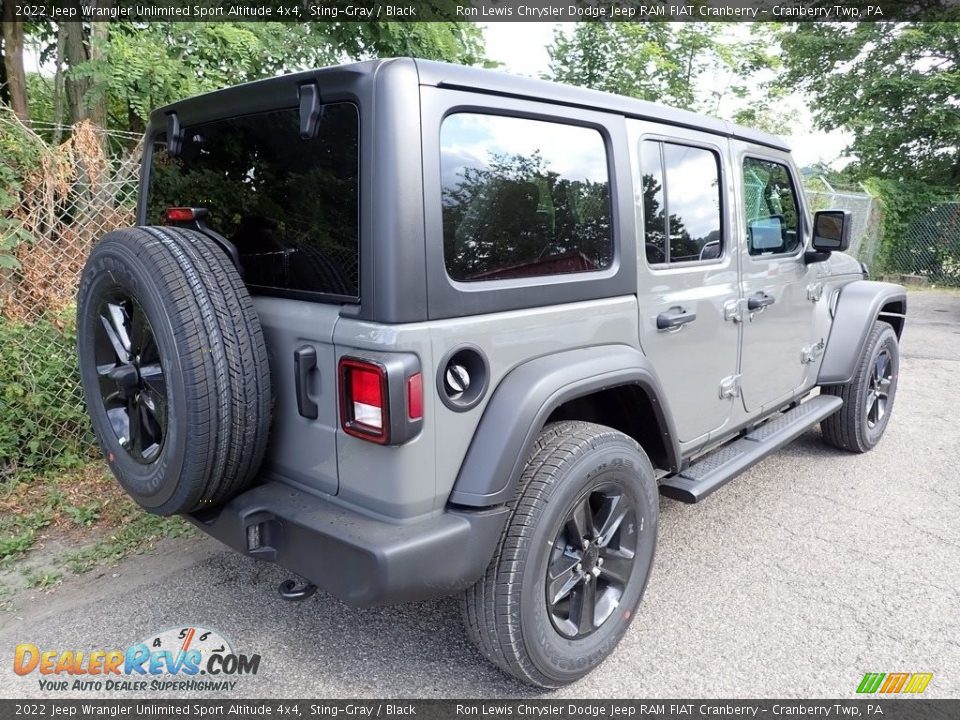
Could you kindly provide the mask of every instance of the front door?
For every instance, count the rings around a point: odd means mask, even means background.
[[[825,338],[816,337],[815,309],[822,300],[822,286],[818,280],[817,266],[804,263],[804,254],[807,223],[793,167],[786,153],[764,152],[740,142],[733,142],[739,180],[739,205],[741,233],[741,276],[743,303],[743,342],[741,354],[741,388],[744,406],[748,413],[770,410],[790,400],[806,379],[808,366],[819,358]]]
[[[687,445],[705,441],[711,432],[720,430],[730,418],[735,397],[739,342],[739,326],[726,316],[731,308],[735,310],[739,293],[736,245],[732,231],[733,194],[727,182],[728,140],[720,137],[671,127],[668,135],[656,124],[629,120],[628,127],[632,157],[638,224],[638,297],[641,346],[653,364],[667,395],[681,444]]]

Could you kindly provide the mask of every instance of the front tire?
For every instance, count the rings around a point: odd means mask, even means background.
[[[657,488],[652,465],[642,449],[631,438],[608,427],[582,422],[561,422],[548,425],[539,437],[520,480],[510,516],[494,556],[484,576],[464,594],[464,617],[469,637],[487,659],[523,683],[545,688],[556,688],[578,680],[594,669],[612,652],[628,628],[645,589],[653,562],[658,518]]]
[[[822,393],[841,397],[844,402],[840,410],[821,423],[821,429],[824,440],[835,447],[857,453],[863,453],[875,447],[884,434],[893,408],[899,377],[899,347],[896,333],[888,323],[877,322],[870,333],[855,375],[848,384],[822,387]]]

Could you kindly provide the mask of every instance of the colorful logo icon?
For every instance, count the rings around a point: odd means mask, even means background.
[[[39,690],[59,691],[72,690],[177,690],[199,690],[234,689],[234,677],[258,674],[261,658],[259,654],[246,655],[235,652],[230,642],[217,631],[197,626],[186,626],[155,633],[125,649],[94,649],[90,650],[41,648],[34,643],[19,643],[14,650],[13,672],[19,676],[39,675]]]
[[[866,673],[856,691],[859,694],[919,694],[924,692],[933,677],[933,673]]]

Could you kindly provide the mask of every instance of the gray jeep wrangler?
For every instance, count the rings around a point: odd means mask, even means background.
[[[819,423],[826,443],[864,453],[881,440],[894,402],[907,297],[901,286],[868,281],[866,268],[845,254],[852,219],[843,210],[809,213],[789,150],[779,138],[660,105],[493,72],[409,59],[359,63],[278,77],[184,100],[153,112],[148,133],[136,227],[111,232],[92,250],[78,298],[79,352],[86,402],[104,454],[121,485],[147,512],[186,515],[197,527],[245,555],[279,564],[309,581],[280,587],[287,599],[305,598],[318,586],[348,603],[363,606],[462,594],[466,631],[485,657],[524,683],[553,688],[581,678],[612,652],[630,624],[649,578],[657,535],[659,494],[688,504],[700,501],[750,466]]]

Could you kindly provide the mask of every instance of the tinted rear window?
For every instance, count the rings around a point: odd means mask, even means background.
[[[441,164],[444,252],[447,273],[455,280],[472,281],[529,277],[595,271],[609,267],[613,257],[609,177],[605,142],[600,132],[591,128],[524,118],[465,113],[448,116],[441,127]]]
[[[315,138],[303,140],[299,133],[299,111],[295,108],[215,121],[185,128],[182,151],[174,158],[167,150],[165,136],[159,136],[152,157],[147,218],[148,224],[161,224],[164,211],[170,207],[205,207],[209,212],[209,225],[237,245],[246,284],[268,290],[318,293],[349,298],[359,298],[359,246],[358,223],[359,174],[358,142],[359,122],[357,107],[348,103],[326,104]]]

